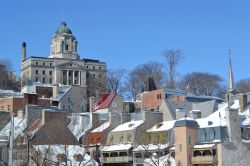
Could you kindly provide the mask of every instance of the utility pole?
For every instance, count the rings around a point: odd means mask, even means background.
[[[12,112],[11,118],[10,131],[9,146],[9,161],[8,166],[13,166],[13,149],[14,135],[14,115]]]

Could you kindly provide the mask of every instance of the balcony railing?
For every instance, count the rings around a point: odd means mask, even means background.
[[[192,164],[212,164],[217,163],[218,159],[217,161],[217,156],[195,156],[197,157],[192,157]]]
[[[121,157],[103,157],[103,163],[127,163],[133,160],[132,156],[125,156]]]
[[[145,159],[143,158],[133,158],[133,163],[136,164],[143,164]]]

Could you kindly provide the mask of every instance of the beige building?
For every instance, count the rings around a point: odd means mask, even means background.
[[[22,48],[22,60],[21,71],[22,87],[30,81],[35,82],[40,82],[46,84],[56,84],[71,85],[78,86],[84,89],[83,97],[86,98],[92,96],[99,96],[99,93],[105,91],[106,69],[106,63],[102,62],[98,60],[86,59],[81,59],[77,51],[78,42],[72,32],[67,26],[64,21],[57,30],[54,35],[50,47],[50,55],[47,57],[36,57],[32,56],[26,59],[26,43],[23,43]]]

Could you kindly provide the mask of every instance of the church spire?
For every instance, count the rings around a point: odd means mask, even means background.
[[[233,92],[234,90],[234,85],[233,72],[231,60],[231,52],[229,49],[229,72],[228,87],[228,92]]]

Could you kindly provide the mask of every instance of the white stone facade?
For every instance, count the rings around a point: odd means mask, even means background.
[[[101,87],[99,86],[105,87],[106,77],[106,63],[97,60],[85,59],[81,59],[77,52],[77,41],[68,27],[67,29],[66,23],[62,23],[60,27],[57,30],[53,37],[52,42],[50,46],[50,54],[48,58],[44,57],[32,57],[23,60],[21,67],[22,86],[28,83],[28,81],[45,83],[46,84],[58,84],[79,86],[84,88],[87,94],[87,97],[96,96],[96,88]],[[26,44],[23,49],[25,49],[22,53],[26,53]],[[93,88],[93,79],[95,83]],[[22,56],[26,58],[26,55]]]

